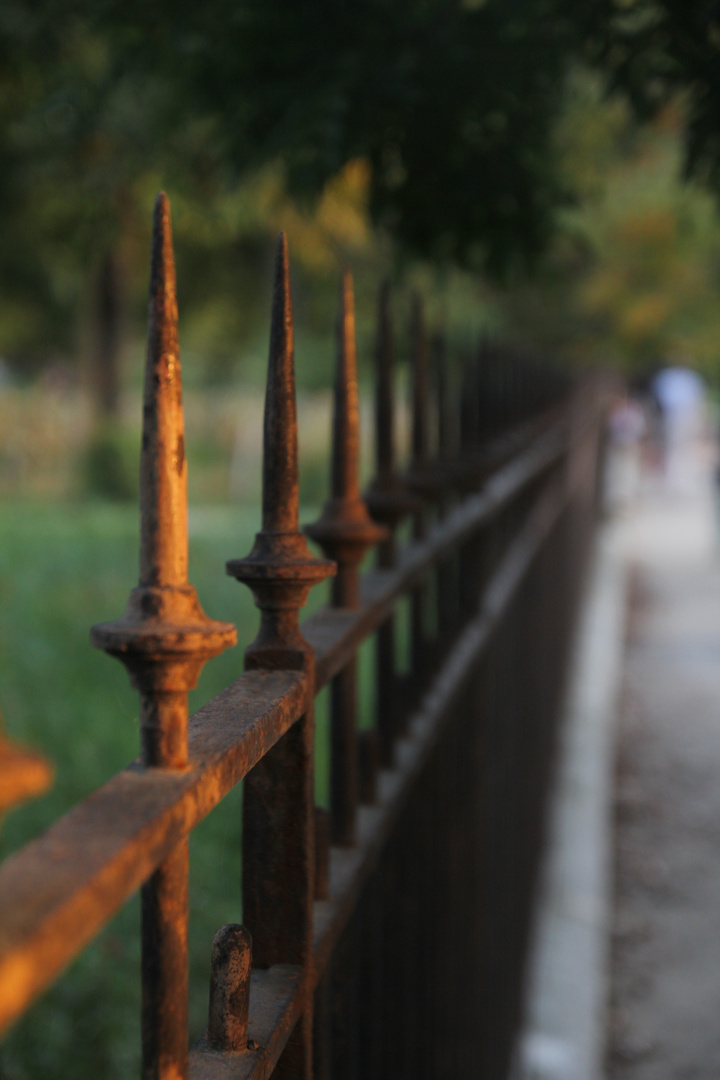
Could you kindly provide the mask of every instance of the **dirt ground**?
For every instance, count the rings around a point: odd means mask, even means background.
[[[659,481],[650,484],[625,527],[633,569],[627,656],[618,739],[616,814],[616,884],[607,1062],[608,1080],[717,1080],[720,1076],[720,541],[709,465],[703,467],[685,492],[668,492]]]

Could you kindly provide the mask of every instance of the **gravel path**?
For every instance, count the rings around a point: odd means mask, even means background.
[[[618,743],[616,814],[616,882],[607,1071],[608,1080],[718,1080],[720,1076],[720,550],[708,469],[683,496],[657,490],[647,492],[627,528],[627,542],[633,566],[627,659]]]

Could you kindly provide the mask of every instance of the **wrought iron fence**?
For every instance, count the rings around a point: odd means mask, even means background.
[[[305,529],[327,557],[314,557],[298,525],[298,476],[291,299],[285,239],[278,244],[265,409],[262,524],[250,555],[227,562],[227,573],[252,588],[260,614],[260,632],[245,654],[245,673],[188,720],[187,696],[205,662],[235,642],[235,627],[207,618],[187,577],[186,470],[173,256],[168,202],[161,194],[155,210],[142,444],[140,578],[120,619],[92,630],[92,642],[124,662],[141,702],[141,756],[0,867],[0,1021],[5,1028],[44,990],[137,889],[142,893],[142,1068],[145,1079],[311,1077],[340,1079],[468,1076],[504,1080],[519,1019],[523,966],[569,641],[593,528],[602,394],[598,381],[579,381],[486,340],[463,362],[460,392],[452,400],[446,342],[426,336],[420,299],[414,301],[411,341],[413,384],[411,464],[402,475],[396,466],[393,430],[393,340],[388,290],[380,295],[376,363],[376,476],[363,500],[358,483],[359,432],[352,279],[343,275],[335,384],[331,495],[319,520]],[[244,924],[221,927],[213,941],[207,1030],[188,1052],[187,1005],[188,834],[235,785],[244,782],[242,868]],[[320,689],[331,687],[331,810],[313,806],[313,702]],[[0,755],[0,808],[5,808],[43,783],[38,760],[6,747]],[[358,729],[358,647],[370,637],[375,641],[375,726]],[[300,625],[299,613],[313,584],[333,575],[331,605]],[[399,602],[409,600],[409,669],[398,661]],[[374,546],[377,567],[361,575],[360,564]],[[412,539],[400,545],[397,527],[409,519]]]

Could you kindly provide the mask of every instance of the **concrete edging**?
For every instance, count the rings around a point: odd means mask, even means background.
[[[615,725],[622,669],[627,595],[627,570],[622,541],[622,524],[610,524],[600,531],[580,622],[560,739],[557,781],[550,811],[548,839],[528,969],[524,1029],[519,1040],[513,1076],[518,1080],[600,1080],[603,1071],[613,873],[612,826]]]

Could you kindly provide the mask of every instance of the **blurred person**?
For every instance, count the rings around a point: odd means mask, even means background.
[[[703,431],[705,415],[705,383],[699,374],[686,366],[678,365],[661,369],[652,379],[652,393],[659,407],[663,470],[668,487],[679,492],[687,491],[696,475],[696,443]]]

